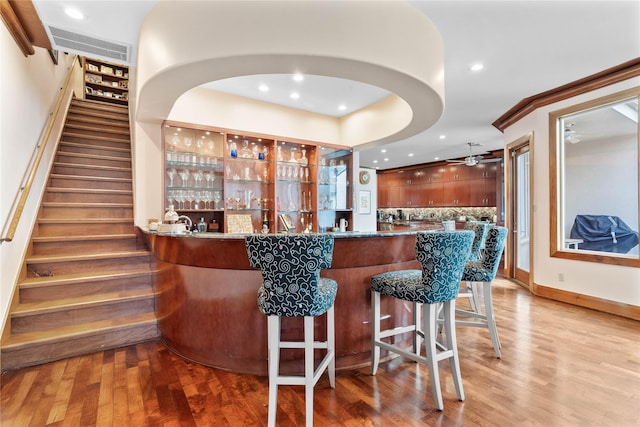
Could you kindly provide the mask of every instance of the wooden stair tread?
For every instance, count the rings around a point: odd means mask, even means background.
[[[53,343],[68,339],[74,339],[86,336],[96,335],[103,332],[120,328],[129,328],[135,326],[152,325],[157,324],[155,313],[143,313],[134,315],[115,318],[66,326],[45,330],[12,335],[2,342],[2,353],[14,351],[36,344],[42,344]]]
[[[120,303],[130,301],[154,298],[153,289],[139,289],[84,296],[65,298],[40,302],[24,303],[19,304],[12,310],[11,317],[13,318],[30,316],[37,314],[51,313],[63,310],[68,310]]]
[[[81,107],[107,111],[112,111],[128,115],[128,106],[125,106],[111,103],[107,103],[99,101],[78,98],[74,98],[71,103],[72,106],[76,106]]]
[[[116,208],[132,208],[134,204],[130,203],[103,203],[91,202],[87,203],[73,202],[42,202],[40,206],[49,207],[56,207],[79,208],[86,208],[90,207],[99,208],[109,209]]]
[[[133,169],[130,167],[121,167],[111,166],[97,165],[83,164],[60,162],[54,162],[54,166],[65,167],[80,169],[90,169],[95,170],[97,169],[107,171],[116,171],[129,172]]]
[[[118,152],[123,153],[130,154],[130,148],[102,146],[98,147],[93,145],[77,142],[67,141],[61,140],[58,146],[66,146],[71,147],[82,148],[99,149],[108,152]],[[69,153],[66,151],[58,151],[58,153]]]
[[[75,187],[47,187],[46,191],[53,193],[77,193],[84,194],[82,193],[91,194],[109,194],[130,195],[134,194],[132,190],[108,189],[79,188]]]
[[[59,242],[82,241],[105,240],[116,240],[135,239],[136,235],[133,233],[129,234],[109,234],[89,235],[85,235],[87,234],[72,236],[74,235],[56,236],[36,236],[32,237],[32,241],[40,243],[45,242]]]
[[[95,132],[101,132],[109,134],[113,134],[122,135],[129,138],[129,132],[128,128],[126,129],[104,128],[100,128],[93,126],[87,125],[69,124],[65,124],[65,130],[69,129],[80,130]]]
[[[110,161],[131,162],[130,158],[116,156],[112,156],[101,154],[96,154],[82,153],[66,151],[58,151],[57,155],[62,156],[76,158],[88,159],[97,160],[106,160]]]
[[[82,225],[83,224],[100,224],[123,223],[129,223],[133,224],[133,217],[120,217],[116,218],[79,218],[75,219],[71,218],[40,218],[36,221],[41,224],[65,224],[69,223]]]
[[[117,138],[101,136],[90,136],[85,134],[72,132],[63,131],[62,137],[74,137],[93,140],[99,141],[112,142],[116,142],[126,144],[130,144],[130,139],[128,138],[125,139],[121,138]]]
[[[128,122],[116,123],[111,123],[105,124],[104,120],[98,120],[92,116],[88,116],[83,113],[85,112],[71,111],[69,112],[74,116],[70,119],[76,122],[78,122],[90,124],[102,126],[107,126],[126,129],[129,130],[130,128]]]
[[[58,179],[79,180],[83,180],[81,181],[88,180],[96,181],[113,182],[119,182],[132,183],[132,178],[105,177],[99,176],[72,175],[66,174],[58,174],[52,173],[50,176],[51,179]]]
[[[103,124],[106,119],[108,124],[112,124],[114,121],[119,126],[129,126],[129,116],[116,111],[108,111],[104,110],[90,109],[80,106],[76,108],[72,107],[69,111],[70,119],[75,120],[78,116],[94,118],[103,120]]]
[[[159,270],[149,269],[138,269],[136,270],[126,270],[115,272],[93,273],[76,273],[56,276],[34,277],[25,278],[19,285],[20,289],[24,289],[42,287],[57,286],[85,282],[98,282],[121,278],[133,278],[137,277],[150,276]]]
[[[60,262],[79,261],[98,260],[103,259],[122,258],[145,257],[151,255],[150,250],[142,250],[105,252],[92,254],[57,255],[34,255],[27,257],[26,262],[30,264]]]

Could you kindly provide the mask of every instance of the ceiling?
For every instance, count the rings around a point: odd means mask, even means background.
[[[360,151],[360,163],[362,167],[386,169],[468,156],[468,142],[475,142],[474,154],[504,148],[503,135],[490,124],[522,99],[590,75],[640,56],[640,1],[409,1],[412,5],[427,15],[441,32],[445,48],[445,110],[440,120],[431,128],[411,138],[382,147]],[[380,100],[389,94],[385,90],[356,82],[319,76],[305,76],[303,81],[294,81],[291,75],[260,75],[234,78],[213,82],[209,86],[216,90],[338,117]],[[92,37],[130,46],[130,66],[135,62],[139,26],[144,16],[157,2],[152,0],[124,1],[35,0],[34,4],[45,27],[52,25]],[[87,18],[82,21],[73,20],[64,14],[64,7],[72,6],[82,11]],[[484,69],[474,72],[469,69],[474,63],[483,63]],[[269,87],[268,92],[261,92],[258,88],[261,83]],[[289,96],[294,90],[301,96],[295,100]],[[342,104],[345,110],[337,109]]]

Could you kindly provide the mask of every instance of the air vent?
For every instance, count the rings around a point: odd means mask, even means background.
[[[63,51],[75,53],[109,61],[114,61],[129,64],[129,58],[131,49],[131,45],[104,40],[52,26],[47,26],[56,49]]]

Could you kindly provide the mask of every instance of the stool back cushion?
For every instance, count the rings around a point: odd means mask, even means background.
[[[481,250],[484,246],[486,236],[489,228],[489,224],[485,223],[475,222],[467,222],[464,228],[473,231],[475,235],[471,250],[471,254],[469,260],[481,260]]]
[[[475,234],[467,229],[458,231],[430,232],[417,232],[416,253],[416,259],[422,263],[422,283],[428,295],[428,303],[442,302],[454,299],[457,295],[465,264],[468,259]]]
[[[507,231],[506,227],[494,226],[488,230],[482,261],[469,261],[465,267],[463,278],[466,281],[491,282],[495,278],[506,242],[507,235]]]
[[[263,287],[260,291],[258,304],[261,311],[267,315],[294,316],[304,316],[315,315],[317,310],[327,304],[322,301],[324,297],[319,290],[320,276],[320,270],[331,267],[333,251],[333,236],[316,234],[276,235],[264,235],[254,234],[245,237],[245,242],[251,267],[260,269],[263,277]]]

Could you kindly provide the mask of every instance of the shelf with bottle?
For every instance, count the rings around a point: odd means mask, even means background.
[[[83,65],[84,75],[84,85],[85,99],[90,99],[104,101],[122,105],[128,104],[128,91],[129,87],[128,74],[128,67],[122,65],[105,62],[105,61],[82,57],[81,60]]]

